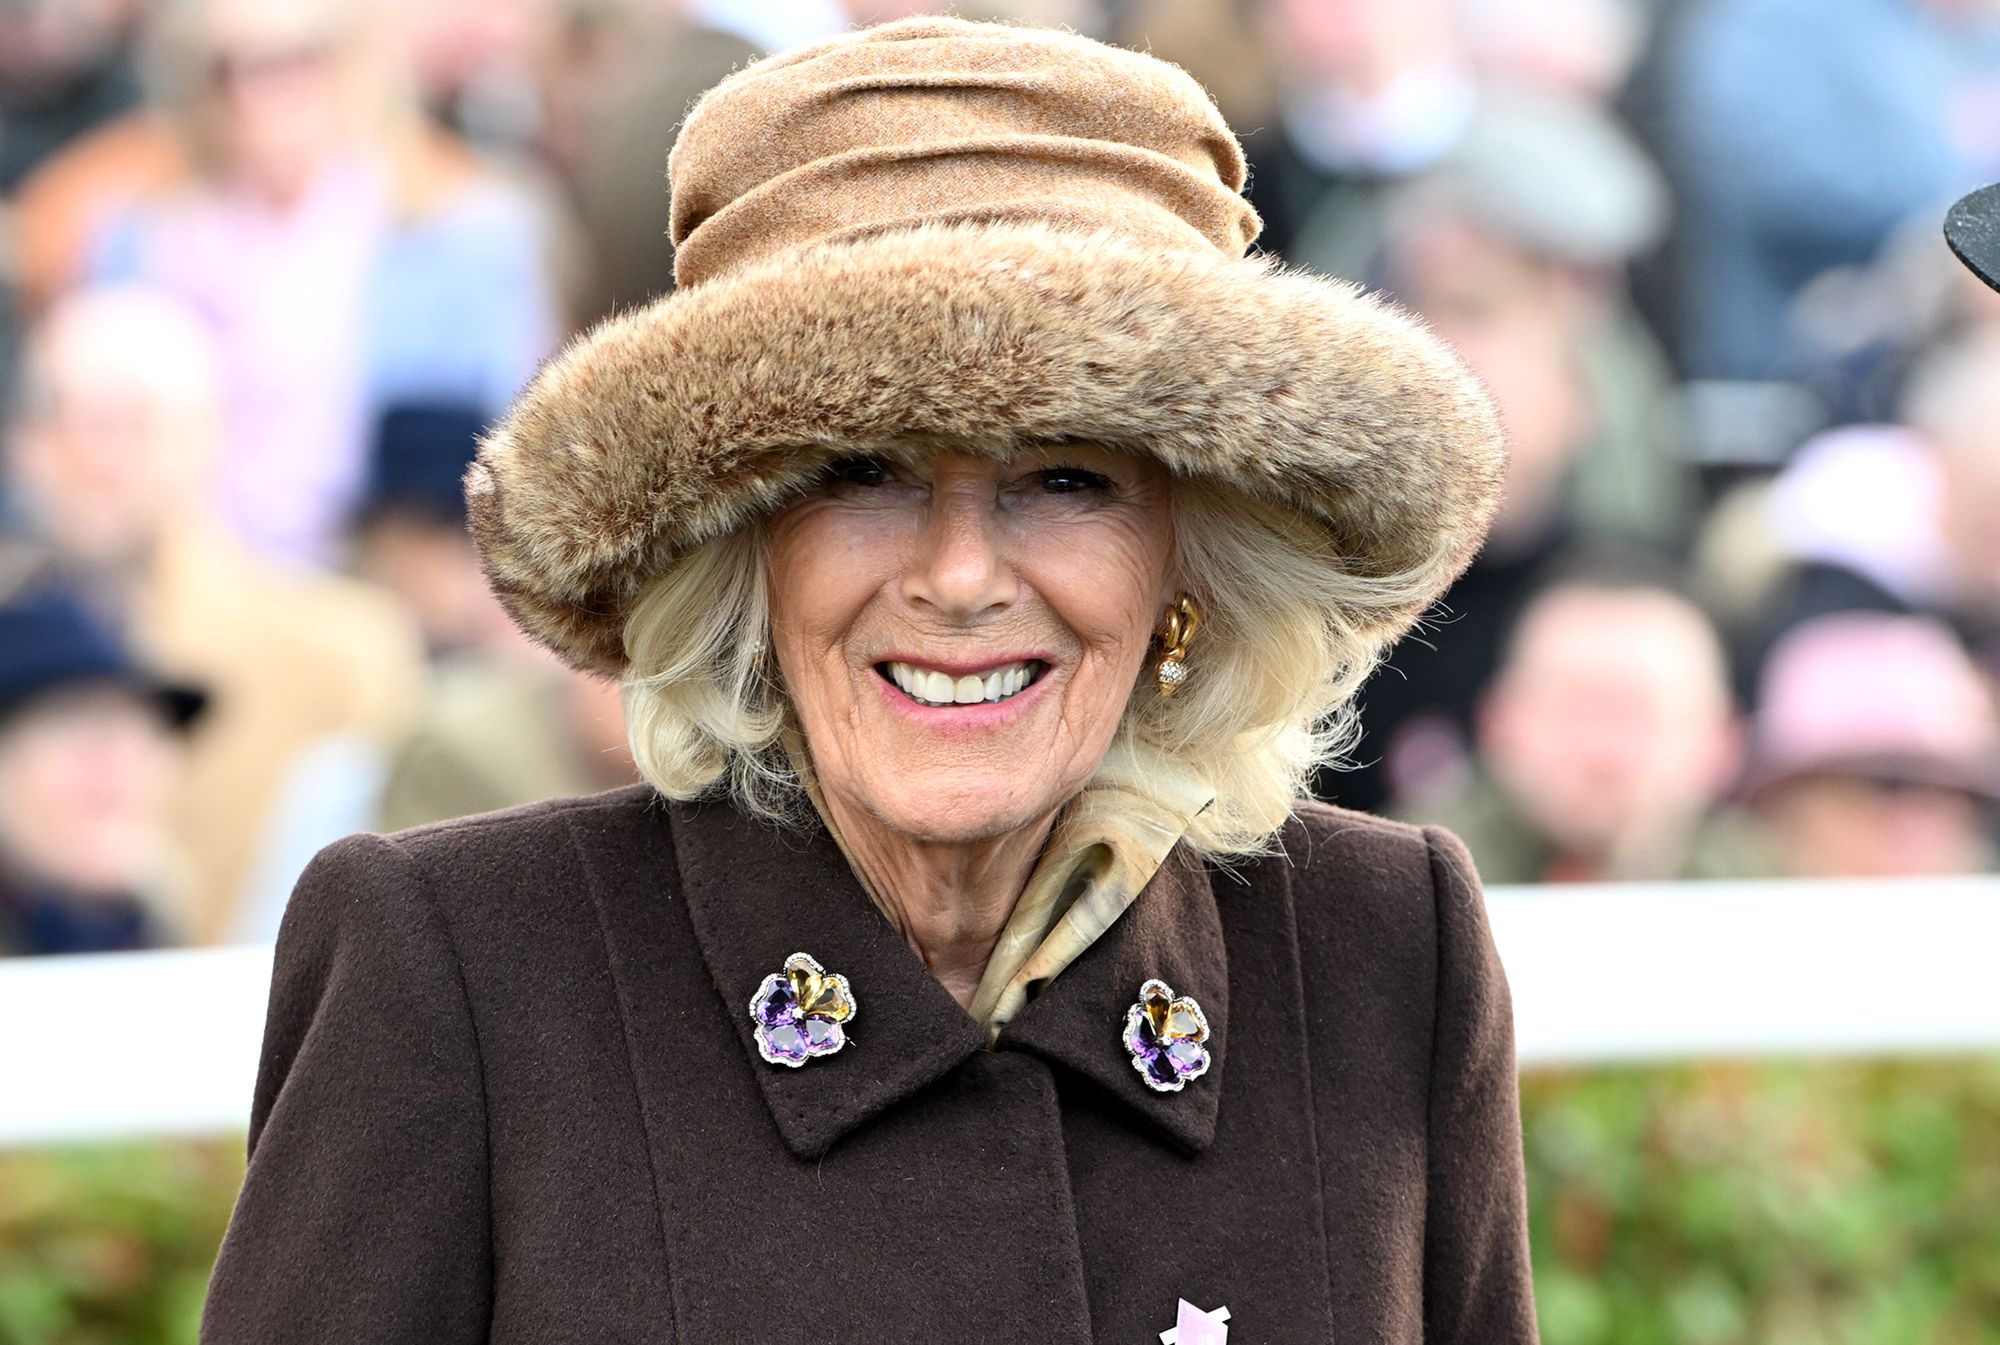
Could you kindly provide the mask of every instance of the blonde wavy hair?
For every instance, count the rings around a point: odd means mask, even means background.
[[[1425,574],[1366,576],[1344,562],[1321,526],[1212,482],[1173,479],[1174,572],[1203,610],[1204,624],[1188,655],[1189,681],[1169,700],[1155,691],[1149,662],[1093,784],[1112,780],[1145,794],[1148,781],[1194,776],[1214,791],[1214,803],[1193,820],[1185,839],[1200,854],[1221,860],[1267,850],[1316,768],[1336,762],[1355,737],[1352,696],[1374,667],[1411,602],[1423,591]],[[726,792],[750,812],[781,821],[801,820],[805,795],[783,742],[794,720],[770,659],[764,533],[754,522],[687,554],[645,590],[623,629],[628,665],[621,692],[633,755],[643,776],[670,799],[689,799]]]

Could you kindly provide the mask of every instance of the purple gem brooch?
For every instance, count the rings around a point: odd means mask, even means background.
[[[1139,1000],[1127,1010],[1123,1040],[1132,1055],[1132,1063],[1148,1087],[1160,1092],[1177,1092],[1208,1069],[1211,1058],[1205,1044],[1210,1032],[1204,1014],[1193,997],[1175,996],[1169,985],[1157,979],[1147,979],[1140,988]]]
[[[750,1005],[758,1051],[767,1062],[797,1068],[811,1059],[836,1053],[847,1043],[842,1024],[852,1021],[857,1005],[845,975],[827,973],[812,956],[798,951],[786,959],[783,970],[765,977]]]

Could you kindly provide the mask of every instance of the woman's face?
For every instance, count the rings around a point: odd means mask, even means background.
[[[944,452],[909,463],[853,457],[835,463],[813,494],[775,517],[769,531],[773,647],[779,670],[798,715],[823,792],[914,841],[949,844],[994,838],[1044,822],[1096,772],[1120,721],[1167,598],[1172,539],[1168,474],[1151,460],[1091,446],[1029,449],[1008,463]]]

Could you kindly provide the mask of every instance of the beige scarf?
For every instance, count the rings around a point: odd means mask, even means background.
[[[1105,770],[1061,810],[1040,857],[996,944],[972,1003],[971,1014],[996,1034],[1041,989],[1113,925],[1146,886],[1196,816],[1213,801],[1213,790],[1188,774],[1153,769],[1146,776],[1130,768]],[[842,839],[808,767],[797,770],[814,807],[870,898],[883,907]],[[796,767],[804,767],[807,759],[795,737],[786,744]]]

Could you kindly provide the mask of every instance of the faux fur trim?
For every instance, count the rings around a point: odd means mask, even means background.
[[[623,669],[622,623],[641,589],[686,550],[779,505],[831,457],[868,449],[906,432],[945,436],[975,451],[1002,453],[1020,439],[1088,437],[1150,451],[1178,473],[1218,479],[1321,520],[1346,563],[1373,575],[1410,574],[1412,600],[1380,634],[1399,634],[1472,558],[1494,510],[1504,459],[1491,402],[1450,349],[1410,317],[1348,285],[1281,268],[1269,259],[1147,250],[1114,233],[1078,233],[1040,224],[947,223],[826,242],[779,256],[601,323],[549,362],[485,441],[466,481],[472,526],[492,588],[526,631],[578,667],[614,674]]]

